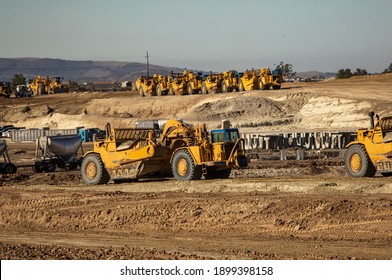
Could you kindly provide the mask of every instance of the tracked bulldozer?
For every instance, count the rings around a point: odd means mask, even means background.
[[[106,140],[94,142],[94,149],[86,153],[83,160],[81,169],[84,182],[91,185],[108,183],[110,179],[116,180],[127,179],[135,179],[157,175],[166,175],[171,174],[179,181],[202,179],[203,174],[206,179],[213,178],[228,178],[233,167],[246,167],[247,163],[244,152],[244,141],[240,136],[237,128],[224,128],[208,132],[205,125],[190,125],[178,120],[171,119],[163,122],[151,121],[146,125],[140,125],[136,128],[111,128],[109,124],[107,128],[109,132]]]
[[[370,129],[359,129],[357,132],[357,139],[347,145],[345,155],[345,165],[346,173],[351,177],[359,178],[360,177],[373,177],[378,171],[384,176],[392,176],[392,116],[389,116],[381,118],[377,115],[375,116],[374,112],[369,112],[370,122]],[[375,124],[374,118],[376,118],[376,122]]]

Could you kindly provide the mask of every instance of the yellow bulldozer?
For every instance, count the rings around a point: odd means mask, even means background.
[[[280,89],[283,81],[283,77],[282,72],[281,70],[276,70],[272,71],[268,68],[261,68],[259,72],[258,89],[263,90],[267,90],[271,88],[276,89]]]
[[[376,117],[373,111],[369,113],[370,121],[370,129],[359,129],[357,132],[357,137],[356,141],[351,142],[347,145],[344,160],[345,158],[345,165],[346,173],[351,177],[359,178],[360,177],[373,177],[378,171],[384,176],[392,176],[392,116],[380,118],[377,114]],[[375,125],[374,118],[376,118],[376,123]]]
[[[0,96],[3,96],[8,98],[10,97],[12,92],[11,85],[9,82],[1,81],[0,82]]]
[[[202,179],[203,174],[206,179],[215,178],[228,178],[233,167],[243,167],[247,165],[244,149],[244,140],[240,138],[238,128],[225,128],[213,130],[209,133],[206,128],[205,124],[191,125],[178,120],[165,120],[141,122],[134,128],[125,128],[111,129],[109,124],[107,128],[107,139],[94,142],[94,149],[85,154],[81,167],[82,177],[85,183],[89,185],[104,184],[108,183],[110,179],[116,180],[127,179],[135,179],[163,174],[172,174],[176,179],[181,181]]]

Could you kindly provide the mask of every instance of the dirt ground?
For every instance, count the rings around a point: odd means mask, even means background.
[[[29,168],[19,168],[16,175],[0,175],[0,259],[7,259],[392,259],[392,178],[379,176],[366,179],[353,179],[346,177],[341,160],[313,160],[291,161],[252,161],[247,169],[233,170],[229,179],[179,182],[172,178],[156,178],[99,186],[84,186],[79,171],[36,174]],[[162,97],[141,98],[134,93],[84,93],[44,96],[21,99],[0,99],[0,123],[31,127],[73,128],[78,126],[101,127],[108,121],[120,126],[130,125],[140,118],[180,117],[193,122],[207,122],[210,128],[217,127],[223,118],[228,118],[243,131],[254,131],[358,128],[367,126],[366,114],[371,108],[382,114],[391,114],[392,75],[309,84],[291,84],[278,91],[219,94],[202,96]],[[17,165],[25,165],[32,161],[34,150],[33,143],[9,143],[10,156]]]

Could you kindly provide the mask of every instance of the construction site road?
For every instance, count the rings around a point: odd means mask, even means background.
[[[0,259],[7,259],[392,259],[392,183],[390,178],[380,176],[370,179],[354,180],[343,175],[322,174],[318,176],[247,178],[232,172],[233,177],[225,180],[204,180],[185,182],[178,182],[172,178],[147,180],[99,186],[83,186],[77,173],[54,172],[40,175],[41,183],[21,184],[3,177],[0,200]]]

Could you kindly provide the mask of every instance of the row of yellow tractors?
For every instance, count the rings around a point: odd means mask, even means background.
[[[36,77],[38,78],[32,80],[29,84],[29,86],[34,95],[51,94],[63,92],[68,92],[68,86],[62,83],[63,79],[62,77],[51,77],[47,76],[46,78],[41,78],[41,76]]]
[[[138,91],[140,96],[182,95],[196,94],[200,93],[204,94],[221,92],[223,93],[235,91],[239,92],[243,91],[256,90],[280,89],[283,81],[283,76],[281,71],[277,70],[272,71],[269,69],[262,68],[258,70],[247,70],[243,74],[233,70],[220,73],[212,73],[205,75],[199,72],[185,71],[182,73],[172,73],[167,76],[155,74],[153,77],[141,76],[133,83],[133,90]]]

